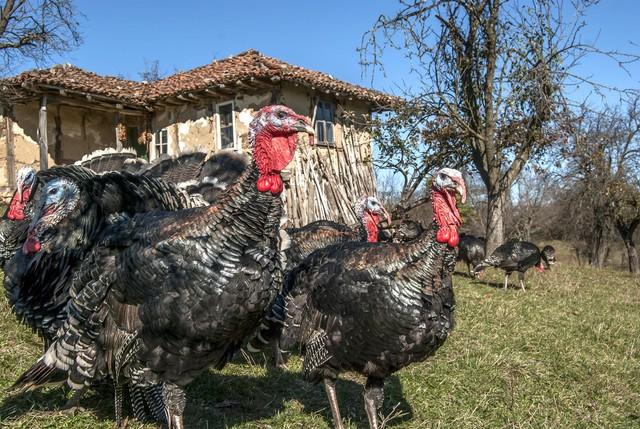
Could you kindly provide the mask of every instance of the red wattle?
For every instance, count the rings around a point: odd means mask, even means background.
[[[379,230],[378,229],[379,219],[379,215],[368,212],[366,212],[365,217],[365,227],[367,234],[367,241],[373,243],[378,241]]]
[[[271,179],[271,185],[270,190],[273,195],[277,195],[281,193],[282,192],[284,187],[282,179],[280,176],[272,176]]]
[[[448,241],[448,245],[453,248],[455,248],[459,243],[459,237],[456,231],[452,229],[451,234],[451,235]]]
[[[437,231],[436,236],[436,240],[441,243],[448,243],[450,238],[450,234],[448,229],[440,228]]]
[[[19,221],[24,219],[24,208],[25,204],[23,202],[19,197],[18,193],[16,192],[13,197],[10,203],[9,209],[7,213],[7,218],[11,220],[15,220]]]
[[[544,270],[544,266],[541,262],[540,264],[535,266],[536,270],[540,272],[540,273],[544,273],[545,269]]]
[[[261,175],[258,179],[256,184],[258,191],[263,192],[270,192],[275,195],[279,194],[283,191],[284,187],[282,179],[279,173],[270,173],[265,175]]]
[[[22,250],[23,254],[27,255],[35,253],[41,250],[41,244],[36,238],[32,237],[28,237],[26,241],[23,243]]]
[[[269,176],[260,176],[257,181],[257,187],[258,191],[263,192],[265,192],[270,191],[271,187],[271,181]]]

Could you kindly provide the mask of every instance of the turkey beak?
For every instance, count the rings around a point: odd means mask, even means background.
[[[390,226],[391,224],[391,218],[386,208],[382,207],[381,206],[381,210],[382,214],[384,214],[386,222],[387,222],[387,226]]]
[[[461,203],[463,204],[466,202],[466,198],[467,194],[466,191],[466,187],[463,179],[457,179],[456,181],[455,179],[456,185],[456,190],[460,195],[461,199]]]
[[[20,202],[23,202],[23,187],[22,183],[19,183],[17,186],[17,192],[19,199]]]
[[[309,135],[309,144],[314,146],[314,141],[315,131],[306,117],[299,115],[298,117],[298,121],[293,128],[298,132],[305,133]]]

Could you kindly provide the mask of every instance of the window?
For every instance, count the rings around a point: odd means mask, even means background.
[[[168,134],[166,129],[156,131],[155,140],[155,156],[157,157],[163,154],[168,153]]]
[[[334,145],[334,141],[333,126],[334,124],[333,107],[331,103],[323,101],[318,101],[316,105],[315,120],[316,139],[318,143],[323,143],[329,145]]]
[[[138,127],[131,127],[131,126],[126,128],[127,142],[127,147],[132,147],[136,144],[138,143]]]
[[[234,116],[233,101],[217,105],[218,117],[219,140],[221,149],[234,148],[235,143]]]

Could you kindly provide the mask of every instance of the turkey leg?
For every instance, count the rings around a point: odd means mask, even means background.
[[[519,272],[518,275],[520,285],[522,289],[522,291],[526,291],[525,286],[524,280],[525,274],[524,272]]]
[[[364,396],[364,401],[365,409],[369,422],[370,429],[379,429],[378,420],[378,411],[382,406],[384,398],[384,380],[379,378],[368,377],[365,387]]]
[[[510,274],[511,273],[505,273],[505,280],[504,287],[504,291],[507,291],[508,285],[508,281]]]
[[[186,401],[186,396],[183,388],[174,384],[169,383],[165,383],[163,389],[163,398],[165,405],[165,410],[168,429],[184,429],[183,418],[183,413]]]
[[[71,398],[66,402],[62,409],[63,413],[69,415],[75,415],[76,413],[84,410],[80,405],[80,401],[86,390],[83,386],[83,388],[73,391]]]
[[[335,386],[336,380],[328,378],[324,378],[324,383],[325,391],[329,400],[335,429],[344,429],[341,418],[337,398]]]

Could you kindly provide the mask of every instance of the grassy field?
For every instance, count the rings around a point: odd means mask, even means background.
[[[495,286],[503,281],[500,273],[493,271],[481,283],[456,274],[457,327],[447,342],[432,359],[405,369],[387,381],[383,413],[390,417],[389,428],[640,428],[640,279],[621,272],[577,268],[565,262],[560,251],[559,264],[543,275],[531,270],[527,277],[529,289],[524,293],[513,288],[506,293]],[[299,378],[300,360],[293,357],[286,371],[275,370],[259,359],[258,365],[248,365],[241,357],[221,372],[211,371],[190,387],[186,423],[189,428],[325,428],[331,426],[330,413],[322,387],[309,385]],[[0,311],[0,426],[16,428],[105,428],[114,427],[111,393],[108,389],[93,393],[82,400],[87,411],[71,417],[53,410],[65,403],[66,393],[62,388],[51,388],[38,393],[12,396],[5,390],[36,357],[41,347],[39,339],[18,325],[2,298]],[[362,402],[360,379],[347,375],[338,385],[338,394],[344,418],[351,428],[367,427]],[[129,422],[131,428],[156,427]]]

